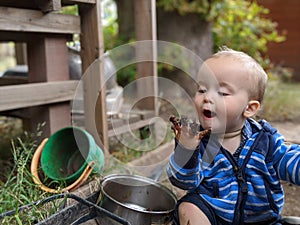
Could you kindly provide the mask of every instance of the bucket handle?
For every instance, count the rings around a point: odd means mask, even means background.
[[[38,147],[35,152],[32,159],[31,164],[31,172],[34,183],[38,185],[44,191],[51,193],[59,193],[63,192],[72,191],[76,189],[87,180],[88,176],[90,175],[92,171],[94,166],[94,162],[89,162],[88,164],[81,175],[78,179],[68,186],[60,190],[53,189],[48,187],[41,182],[38,173],[38,166],[42,151],[45,145],[49,138],[45,138]]]

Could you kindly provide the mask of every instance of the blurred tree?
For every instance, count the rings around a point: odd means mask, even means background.
[[[177,43],[184,46],[192,51],[203,59],[205,59],[220,47],[224,45],[234,49],[244,51],[252,56],[262,64],[264,68],[269,68],[271,64],[269,59],[265,57],[267,50],[267,42],[281,42],[285,40],[285,36],[277,31],[277,23],[265,17],[270,11],[252,0],[157,0],[157,30],[158,40],[163,40]],[[107,12],[105,13],[112,16],[105,25],[103,28],[105,49],[108,50],[121,45],[135,40],[135,35],[134,0],[105,0],[106,4],[112,4],[114,1],[117,7],[116,12]],[[118,79],[123,85],[135,79],[135,75],[134,66],[129,66],[126,70],[118,73]],[[102,5],[104,13],[108,9],[107,5]],[[112,17],[113,13],[117,14],[117,17]]]
[[[119,38],[125,43],[126,43],[132,39],[135,35],[134,28],[135,23],[134,18],[134,0],[125,0],[127,1],[121,0],[115,0],[117,7],[117,15],[118,30]]]
[[[252,56],[262,64],[266,69],[270,63],[269,59],[263,57],[267,51],[267,42],[273,42],[277,43],[285,40],[285,36],[277,31],[277,23],[265,17],[269,12],[268,9],[251,0],[158,0],[157,5],[168,11],[176,11],[183,15],[190,13],[195,13],[199,14],[199,19],[201,19],[212,22],[213,42],[214,40],[213,50],[216,51],[221,46],[225,45],[234,49],[246,52]]]
[[[176,11],[181,15],[185,15],[191,13],[195,13],[199,15],[204,19],[205,19],[209,18],[212,4],[216,0],[158,0],[157,2],[157,6],[162,8],[166,11]]]
[[[193,30],[195,25],[200,24],[201,33],[205,32],[213,34],[213,51],[215,51],[221,46],[225,45],[234,49],[244,51],[252,56],[261,63],[266,68],[270,63],[268,59],[263,57],[267,50],[267,42],[273,42],[277,43],[285,40],[285,36],[277,31],[277,23],[265,17],[270,11],[252,0],[157,0],[158,14],[158,36],[165,40],[178,42],[189,48],[204,59],[207,55],[199,52],[196,45],[191,45],[191,40],[185,38],[189,36],[192,40],[196,34],[198,39],[200,34]],[[105,0],[102,4],[102,11],[105,16],[104,32],[105,48],[110,49],[122,44],[134,40],[134,0]],[[63,13],[78,15],[78,11],[77,6],[63,7]],[[186,26],[176,26],[179,16],[182,23],[186,23]],[[184,33],[189,32],[183,36],[185,37],[175,38],[183,32],[178,32],[178,29],[184,30]],[[116,12],[112,11],[110,6],[114,4],[115,1],[117,7]],[[199,38],[209,39],[209,34],[207,35]],[[195,22],[195,14],[199,18]],[[177,29],[173,32],[169,29]],[[204,26],[211,24],[211,27]],[[191,26],[191,30],[186,28]],[[207,45],[207,41],[203,46]]]

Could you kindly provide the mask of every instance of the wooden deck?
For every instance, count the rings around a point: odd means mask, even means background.
[[[130,106],[126,104],[122,106],[120,111],[118,114],[107,116],[108,132],[108,137],[112,137],[120,135],[131,131],[140,129],[153,124],[154,122],[153,117],[155,116],[155,112],[151,110],[130,110]],[[72,111],[72,124],[80,127],[84,127],[84,112],[82,107],[81,111],[77,106],[77,109]]]
[[[28,130],[34,131],[39,123],[46,122],[43,133],[43,137],[48,137],[59,129],[71,125],[70,102],[74,89],[76,85],[75,81],[70,81],[69,76],[67,48],[66,43],[71,40],[74,34],[80,35],[81,47],[82,70],[83,74],[91,64],[98,58],[103,55],[104,46],[103,42],[100,6],[100,0],[48,0],[44,1],[38,0],[34,1],[30,0],[18,1],[20,0],[3,0],[0,4],[0,42],[14,42],[20,44],[26,43],[27,47],[26,50],[29,71],[28,76],[28,82],[20,85],[13,83],[6,83],[0,87],[0,109],[1,113],[6,113],[11,110],[20,115],[26,115]],[[86,128],[95,138],[97,143],[101,142],[108,147],[106,124],[105,106],[101,106],[101,100],[97,105],[97,127],[93,124],[86,123]],[[85,95],[86,100],[85,111],[85,116],[89,117],[91,114],[88,109],[89,101],[94,90],[98,88],[97,85],[101,86],[102,78],[98,76],[99,80],[89,83],[89,81],[85,84],[87,88]],[[70,5],[78,5],[78,15],[68,15],[60,13],[62,7]],[[100,65],[94,69],[94,74],[104,74]],[[103,100],[104,96],[102,90],[99,94],[99,98]]]
[[[103,61],[93,67],[93,62],[104,55],[104,44],[101,20],[100,0],[26,0],[22,1],[16,0],[3,0],[0,4],[0,41],[21,44],[25,43],[29,70],[28,77],[28,82],[19,85],[7,83],[0,87],[0,113],[14,112],[19,115],[26,115],[29,130],[34,131],[39,123],[45,122],[43,137],[48,137],[59,129],[72,124],[70,103],[76,82],[69,79],[68,59],[66,42],[71,41],[74,34],[80,35],[82,70],[83,75],[89,68],[89,78],[84,83],[84,111],[81,115],[84,120],[85,129],[94,137],[97,144],[103,144],[108,150],[108,137],[147,125],[152,120],[139,114],[126,117],[109,118],[106,114],[105,96],[106,92],[100,88],[104,82],[103,75]],[[136,40],[156,40],[155,13],[153,2],[148,0],[135,1],[136,9]],[[146,76],[156,76],[156,63],[142,63],[137,64],[137,74],[142,78]],[[154,85],[147,83],[138,87],[138,93],[145,93],[149,96],[157,96]],[[61,8],[70,5],[78,5],[78,15],[66,15],[60,13]],[[155,111],[156,98],[151,98],[143,103],[144,109]],[[146,51],[140,49],[137,55],[147,57],[151,53],[150,59],[154,58],[154,48],[149,45]],[[109,121],[120,120],[120,125],[113,129],[107,130]],[[130,128],[124,127],[129,119]],[[95,98],[94,92],[99,92]],[[122,120],[126,122],[122,124]]]

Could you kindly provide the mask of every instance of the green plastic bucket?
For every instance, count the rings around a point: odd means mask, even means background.
[[[104,155],[102,150],[95,142],[93,137],[86,131],[80,128],[76,127],[66,127],[59,130],[50,136],[43,149],[41,156],[41,167],[46,177],[48,177],[56,181],[64,181],[67,183],[71,183],[75,181],[81,175],[88,164],[94,162],[93,172],[100,173],[104,166]]]

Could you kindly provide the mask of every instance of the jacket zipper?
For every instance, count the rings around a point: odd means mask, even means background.
[[[233,225],[243,225],[244,223],[244,205],[246,200],[246,196],[248,191],[247,183],[245,179],[244,169],[244,163],[242,167],[239,167],[237,162],[235,161],[233,157],[228,151],[223,148],[222,147],[222,151],[225,156],[233,167],[234,174],[237,178],[239,191],[238,192],[238,197],[235,208],[233,221]]]

